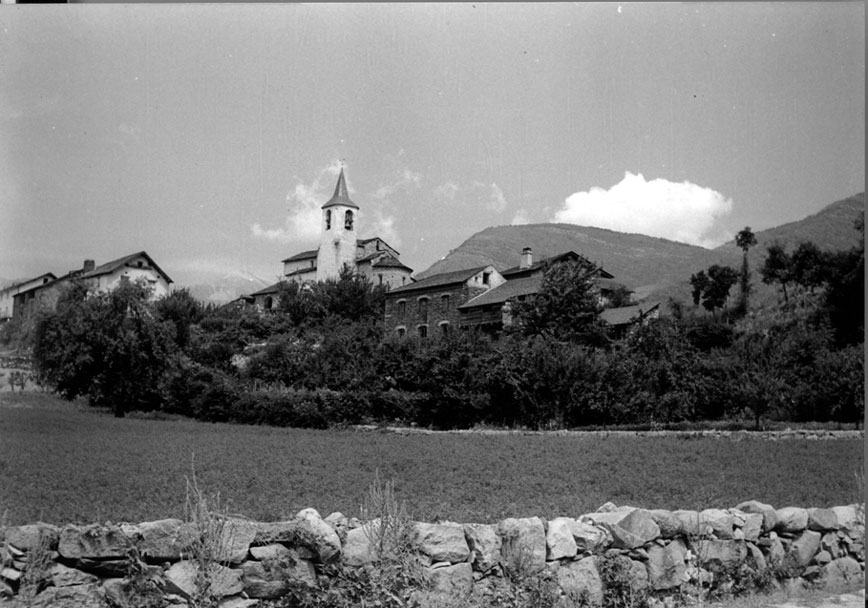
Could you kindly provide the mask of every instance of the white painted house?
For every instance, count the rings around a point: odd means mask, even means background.
[[[15,296],[19,296],[17,301],[21,302],[23,299],[21,296],[37,288],[56,280],[56,276],[49,272],[34,278],[28,279],[23,281],[19,281],[0,290],[0,322],[4,321],[13,317],[14,313]]]

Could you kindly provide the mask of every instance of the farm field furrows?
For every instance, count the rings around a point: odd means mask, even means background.
[[[0,515],[11,525],[43,521],[59,524],[71,522],[138,521],[183,516],[185,482],[194,464],[199,486],[209,494],[219,494],[221,503],[231,512],[262,521],[287,519],[304,507],[314,507],[324,516],[336,510],[355,517],[376,472],[395,481],[397,494],[406,501],[413,517],[425,521],[493,522],[505,517],[574,516],[593,511],[607,501],[647,508],[692,509],[733,506],[743,500],[756,499],[776,506],[829,506],[854,503],[860,493],[855,474],[862,467],[863,442],[859,439],[774,441],[668,437],[591,437],[546,435],[400,434],[343,430],[305,430],[204,423],[188,420],[117,419],[108,414],[37,393],[0,394]]]

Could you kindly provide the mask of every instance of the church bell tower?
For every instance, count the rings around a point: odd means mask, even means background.
[[[322,207],[322,214],[321,235],[317,258],[317,281],[338,277],[343,266],[347,265],[355,271],[357,241],[356,230],[359,207],[349,197],[343,170],[341,167],[334,194]]]

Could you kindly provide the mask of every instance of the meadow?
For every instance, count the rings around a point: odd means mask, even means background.
[[[10,526],[43,520],[54,524],[145,520],[183,516],[186,479],[194,468],[200,488],[219,499],[230,512],[266,522],[288,518],[304,507],[314,507],[324,516],[336,510],[355,517],[375,474],[395,481],[398,496],[406,501],[412,517],[425,521],[493,522],[505,517],[574,516],[593,511],[607,501],[647,508],[690,509],[733,506],[751,498],[776,506],[833,506],[862,500],[855,473],[863,467],[863,441],[842,439],[821,441],[658,437],[597,437],[529,434],[489,435],[455,434],[405,435],[374,431],[294,429],[207,423],[184,419],[114,418],[111,413],[37,392],[0,393],[0,514]]]

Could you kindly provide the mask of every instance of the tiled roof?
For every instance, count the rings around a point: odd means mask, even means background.
[[[278,282],[262,289],[249,295],[251,297],[262,295],[266,295],[273,294],[278,292],[280,287],[283,283],[282,281],[278,281]]]
[[[349,199],[348,191],[345,180],[343,169],[341,169],[338,179],[333,197],[322,206],[323,209],[336,205],[341,205],[357,209],[360,208],[354,202]]]
[[[512,275],[531,274],[544,269],[547,265],[558,262],[565,261],[572,259],[583,261],[591,266],[596,267],[595,265],[584,257],[573,251],[568,251],[552,257],[546,258],[534,263],[525,269],[517,266],[504,270],[501,274],[506,278]],[[601,268],[598,269],[602,278],[614,278],[614,276]]]
[[[385,254],[371,264],[374,267],[381,268],[400,268],[411,271],[413,270],[402,263],[395,257],[389,254]]]
[[[659,308],[659,303],[649,303],[651,302],[631,306],[605,309],[600,313],[599,318],[609,325],[626,325],[638,320],[647,314]]]
[[[477,307],[504,303],[508,300],[512,298],[534,294],[539,291],[542,278],[536,275],[535,277],[525,277],[509,280],[499,286],[492,289],[472,299],[457,308],[462,309],[467,309]]]
[[[460,283],[463,283],[479,272],[488,267],[487,265],[475,268],[455,271],[434,275],[420,280],[410,285],[406,285],[389,291],[389,296],[399,293],[411,292]]]
[[[298,276],[310,273],[315,273],[317,270],[316,266],[312,267],[307,267],[301,268],[291,272],[284,275],[286,277]]]
[[[0,288],[0,292],[5,291],[13,290],[18,287],[31,282],[49,277],[52,282],[58,278],[52,273],[50,272],[31,278],[17,281],[4,287]]]
[[[173,282],[169,277],[153,260],[144,250],[106,263],[96,267],[92,270],[81,275],[81,278],[89,278],[108,274],[118,269],[123,267],[133,260],[138,257],[145,257],[153,268],[163,276],[168,284]]]
[[[282,259],[282,263],[293,261],[308,260],[306,259],[316,258],[318,254],[318,250],[311,250],[309,251],[305,251],[292,256],[283,260]]]
[[[630,293],[633,293],[633,290],[629,290],[626,286],[621,283],[609,278],[602,277],[602,278],[595,279],[595,283],[602,289],[611,290],[613,291],[620,288],[627,288]]]

